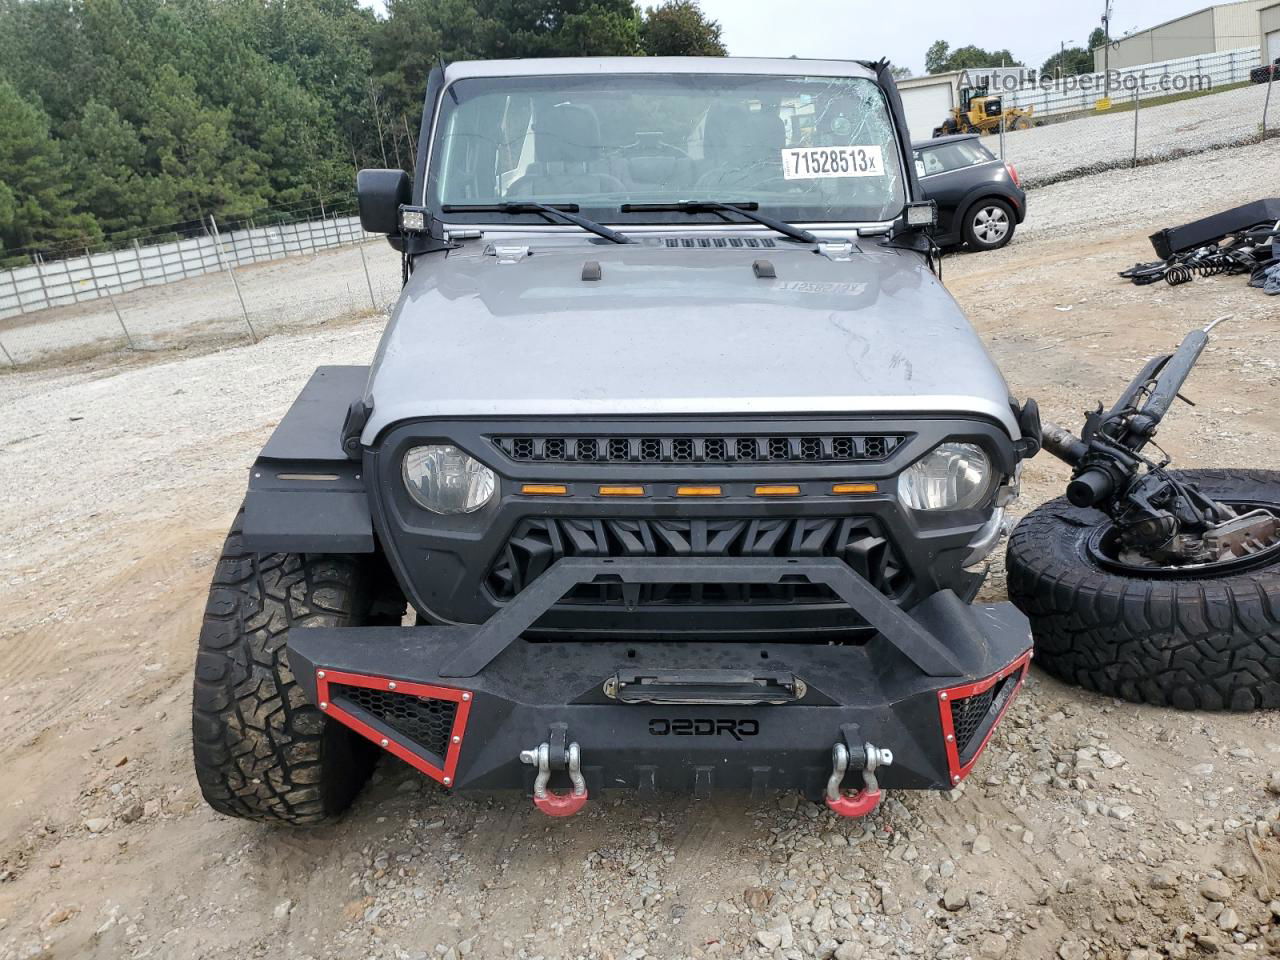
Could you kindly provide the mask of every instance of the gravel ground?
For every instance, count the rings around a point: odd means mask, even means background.
[[[1253,85],[1221,93],[1139,110],[1138,119],[1138,155],[1140,163],[1160,163],[1175,157],[1258,141],[1267,89],[1265,85]],[[1014,162],[1027,185],[1039,186],[1132,164],[1134,149],[1134,112],[1095,115],[1006,133],[1006,159]],[[1280,89],[1273,89],[1268,130],[1280,130]],[[987,137],[986,142],[994,152],[998,152],[998,138]],[[1275,140],[1272,151],[1280,151],[1280,139]]]
[[[873,817],[849,823],[788,794],[757,805],[738,798],[604,796],[568,822],[548,822],[521,797],[451,797],[388,757],[351,814],[336,826],[308,832],[273,830],[217,817],[199,801],[189,761],[190,682],[194,642],[212,566],[253,457],[316,363],[367,362],[381,329],[377,318],[274,336],[200,357],[160,354],[0,376],[0,597],[0,763],[6,773],[0,813],[0,959],[153,957],[459,960],[463,957],[564,958],[1033,958],[1133,960],[1280,955],[1280,722],[1275,715],[1191,715],[1119,703],[1068,688],[1036,672],[972,777],[953,794],[892,794]],[[1269,145],[1057,184],[1034,193],[1032,221],[1007,250],[947,258],[946,276],[1020,396],[1037,395],[1047,416],[1072,425],[1095,399],[1111,399],[1147,355],[1175,344],[1187,328],[1228,313],[1186,389],[1199,406],[1179,409],[1160,437],[1178,464],[1280,467],[1280,310],[1237,278],[1213,278],[1177,288],[1134,288],[1113,271],[1150,255],[1151,206],[1179,220],[1256,197]],[[1024,511],[1061,490],[1066,468],[1040,456],[1024,474]],[[1004,577],[998,563],[984,597],[1000,600]]]

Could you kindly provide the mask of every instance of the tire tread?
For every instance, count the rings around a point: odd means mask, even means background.
[[[1187,709],[1245,711],[1280,707],[1280,565],[1270,565],[1206,580],[1145,580],[1098,568],[1078,546],[1104,518],[1096,511],[1076,509],[1061,497],[1031,511],[1013,531],[1007,553],[1009,597],[1031,620],[1038,664],[1056,677],[1096,692],[1136,702]],[[1208,469],[1181,472],[1212,497],[1280,501],[1280,472],[1245,469]]]
[[[227,538],[215,570],[200,633],[195,671],[192,720],[195,773],[205,800],[221,814],[262,822],[313,826],[333,819],[349,804],[372,768],[372,751],[351,732],[324,717],[307,699],[288,665],[286,643],[289,630],[296,626],[346,626],[360,621],[368,606],[363,569],[357,558],[287,554],[254,555],[242,550],[239,515]]]

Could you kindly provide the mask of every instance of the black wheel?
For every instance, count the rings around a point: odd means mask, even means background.
[[[964,240],[973,248],[980,250],[996,250],[1009,243],[1015,232],[1016,222],[1012,209],[1005,201],[995,198],[987,198],[974,203],[965,214],[963,225]]]
[[[1244,711],[1280,707],[1280,544],[1247,560],[1198,570],[1139,570],[1109,561],[1104,548],[1110,522],[1098,511],[1073,507],[1062,497],[1031,512],[1017,527],[1009,542],[1007,557],[1009,595],[1031,621],[1038,665],[1064,681],[1135,702],[1187,709]],[[1215,499],[1245,509],[1260,507],[1280,512],[1280,472],[1244,470],[1188,470],[1178,474]]]
[[[1013,119],[1009,129],[1016,130],[1022,130],[1031,128],[1032,123],[1029,117],[1023,116],[1018,116]]]
[[[223,814],[264,822],[313,825],[332,819],[348,807],[368,777],[376,759],[376,747],[308,704],[289,667],[285,644],[289,629],[296,626],[350,626],[372,621],[374,605],[374,568],[368,558],[288,554],[254,555],[242,550],[238,516],[216,567],[199,637],[193,700],[193,747],[197,779],[206,802]]]

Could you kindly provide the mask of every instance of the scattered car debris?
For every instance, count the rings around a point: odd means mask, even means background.
[[[1277,609],[1258,597],[1280,597],[1280,472],[1212,469],[1168,472],[1169,459],[1153,441],[1158,428],[1177,398],[1186,401],[1181,389],[1221,318],[1202,330],[1193,330],[1174,353],[1151,358],[1110,410],[1089,413],[1080,436],[1047,421],[1043,426],[1043,449],[1075,468],[1065,497],[1035,509],[1020,523],[1008,544],[1009,597],[1030,617],[1040,666],[1061,678],[1113,697],[1183,709],[1242,710],[1280,707],[1280,680],[1268,665]],[[1212,651],[1201,645],[1204,616],[1212,619],[1215,639]],[[1148,445],[1159,453],[1158,461],[1143,454]]]
[[[1151,242],[1161,260],[1137,264],[1119,273],[1120,277],[1131,280],[1135,285],[1149,285],[1163,280],[1171,286],[1185,284],[1199,277],[1250,274],[1250,284],[1274,295],[1280,291],[1280,199],[1268,199],[1245,205],[1180,227],[1164,229],[1151,236]]]

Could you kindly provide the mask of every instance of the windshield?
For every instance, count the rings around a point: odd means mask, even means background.
[[[759,209],[781,219],[803,222],[862,222],[891,220],[900,214],[906,199],[897,142],[884,95],[874,80],[859,78],[702,74],[585,75],[476,78],[455,81],[443,97],[430,162],[428,204],[439,214],[442,208],[509,203],[577,204],[584,217],[616,223],[725,222],[715,211],[621,211],[622,204],[659,204],[693,200],[759,204]],[[493,213],[449,211],[448,221],[493,222]],[[537,215],[519,214],[520,220],[538,221]]]

